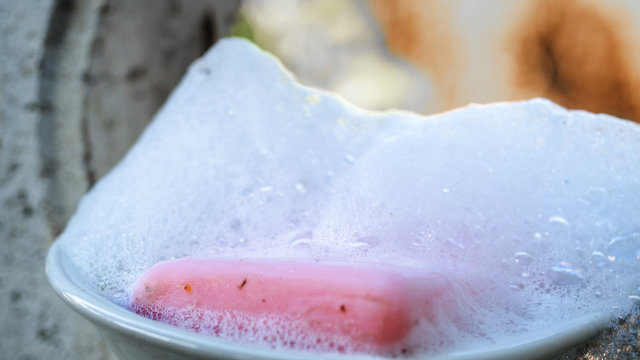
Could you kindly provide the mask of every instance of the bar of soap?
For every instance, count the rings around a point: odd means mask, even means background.
[[[450,283],[439,274],[421,272],[394,267],[336,264],[307,263],[287,261],[260,261],[183,258],[154,265],[137,281],[133,296],[133,306],[139,314],[159,320],[174,322],[171,318],[182,311],[218,312],[238,319],[237,328],[247,327],[246,318],[267,316],[280,319],[281,323],[296,328],[301,332],[331,339],[342,339],[351,349],[365,349],[375,352],[383,352],[403,344],[415,326],[434,317],[435,309],[445,305],[442,300],[450,290]],[[265,334],[283,332],[278,329],[263,329]],[[197,321],[191,325],[197,330],[201,325]]]

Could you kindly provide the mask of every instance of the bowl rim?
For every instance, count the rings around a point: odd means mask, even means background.
[[[76,312],[98,327],[148,342],[156,346],[198,357],[239,358],[248,358],[262,360],[291,360],[346,359],[345,355],[335,354],[309,354],[259,348],[248,345],[239,345],[192,332],[148,319],[117,305],[101,295],[85,288],[71,276],[70,262],[59,240],[51,245],[47,256],[45,269],[47,278],[55,293]],[[468,350],[454,351],[443,354],[427,355],[420,357],[435,360],[480,360],[485,359],[504,360],[517,358],[521,360],[543,359],[558,355],[596,335],[609,325],[611,318],[609,313],[590,313],[572,321],[561,324],[553,328],[518,338],[510,344]],[[356,354],[348,354],[349,359],[386,359],[382,357]]]

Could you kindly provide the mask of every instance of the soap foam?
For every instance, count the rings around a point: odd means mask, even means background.
[[[336,334],[316,333],[310,332],[308,326],[299,320],[279,317],[274,315],[250,316],[240,312],[230,311],[206,311],[196,308],[183,308],[179,309],[163,307],[141,309],[134,306],[131,310],[151,319],[201,334],[239,343],[247,343],[257,346],[274,350],[305,351],[324,353],[365,353],[392,356],[407,354],[410,349],[416,349],[416,345],[407,341],[387,347],[383,352],[369,344],[361,344],[355,343],[347,337]]]
[[[60,240],[76,269],[96,291],[126,308],[131,302],[131,288],[142,273],[157,262],[187,256],[229,258],[276,258],[392,264],[439,272],[456,284],[456,294],[465,313],[436,331],[427,327],[412,335],[428,344],[417,350],[435,352],[449,348],[504,343],[512,336],[550,327],[589,312],[613,311],[619,314],[630,309],[629,296],[638,295],[640,235],[640,126],[605,115],[566,110],[546,100],[475,106],[429,117],[398,112],[372,113],[357,109],[331,95],[297,85],[274,59],[241,40],[223,40],[190,68],[189,73],[124,160],[86,195]],[[261,327],[247,337],[226,327],[226,338],[272,346]],[[277,343],[296,332],[277,325]],[[271,324],[272,320],[254,319],[247,322]],[[219,314],[209,314],[211,319],[221,319]],[[314,350],[328,350],[324,344]]]

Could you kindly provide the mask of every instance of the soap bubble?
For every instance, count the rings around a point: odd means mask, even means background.
[[[552,267],[550,271],[546,275],[552,280],[554,284],[563,286],[566,285],[573,285],[581,283],[584,279],[583,270],[567,262],[560,262],[560,263]]]
[[[566,226],[570,226],[569,222],[564,218],[561,216],[551,216],[548,221],[551,223],[555,223],[560,224]]]
[[[607,246],[607,252],[613,261],[621,262],[622,261],[636,261],[640,260],[640,232],[635,232],[621,236],[617,236],[611,239]]]
[[[519,251],[514,254],[514,262],[522,266],[526,266],[532,263],[534,259],[533,256],[528,253],[523,251]]]
[[[590,258],[590,264],[591,264],[598,267],[602,267],[608,264],[608,260],[607,256],[603,253],[599,251],[593,251]]]

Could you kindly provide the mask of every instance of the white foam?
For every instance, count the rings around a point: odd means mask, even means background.
[[[545,100],[471,107],[427,118],[405,113],[370,113],[353,107],[331,95],[297,85],[277,61],[242,40],[224,40],[190,67],[189,73],[124,160],[89,192],[60,239],[79,272],[95,289],[119,304],[129,305],[131,285],[150,266],[162,260],[187,256],[244,258],[263,257],[389,263],[439,271],[459,285],[460,299],[467,319],[440,333],[447,346],[468,346],[479,343],[508,341],[508,337],[553,325],[593,310],[628,309],[628,296],[638,295],[640,232],[640,126],[613,117],[566,110]]]
[[[356,352],[373,353],[377,350],[368,344],[356,344],[347,337],[336,334],[318,333],[310,332],[308,326],[299,320],[293,319],[284,319],[275,315],[257,316],[250,316],[240,312],[228,311],[207,311],[197,308],[169,308],[160,306],[156,308],[148,309],[138,312],[146,317],[204,335],[215,337],[234,342],[249,343],[253,345],[276,350],[285,350],[342,353],[351,353]],[[393,356],[408,351],[405,344],[400,344],[386,350],[388,355]],[[134,311],[140,310],[134,307]]]

